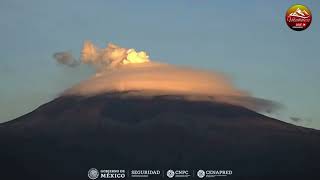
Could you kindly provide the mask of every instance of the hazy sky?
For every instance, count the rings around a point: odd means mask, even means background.
[[[85,66],[73,69],[58,65],[52,57],[53,53],[67,49],[78,57],[84,40],[90,40],[104,47],[107,42],[113,42],[125,47],[131,47],[149,52],[151,59],[173,64],[179,64],[220,71],[230,76],[238,87],[249,91],[255,96],[278,101],[286,107],[275,116],[285,121],[309,127],[320,129],[320,112],[319,108],[320,96],[320,60],[319,56],[320,28],[319,22],[320,1],[242,1],[175,1],[169,0],[165,1],[99,0],[72,1],[60,0],[49,1],[39,0],[0,0],[0,59],[0,122],[7,121],[31,111],[38,106],[55,98],[61,91],[80,81],[89,77],[95,71]],[[286,10],[295,3],[303,4],[309,7],[313,15],[312,25],[306,30],[301,32],[293,31],[287,27],[284,17]],[[290,116],[303,119],[297,122],[290,120]]]

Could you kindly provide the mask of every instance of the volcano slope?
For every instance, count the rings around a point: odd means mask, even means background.
[[[270,118],[242,107],[211,101],[189,101],[180,96],[155,96],[151,98],[146,98],[139,96],[124,96],[125,93],[109,93],[89,97],[73,96],[61,96],[29,113],[14,120],[0,124],[0,157],[1,168],[0,179],[88,179],[87,174],[89,168],[106,169],[194,169],[232,170],[232,175],[220,179],[320,179],[320,131],[301,127]]]

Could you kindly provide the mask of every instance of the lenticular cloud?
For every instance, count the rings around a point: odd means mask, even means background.
[[[200,70],[180,66],[176,66],[160,63],[150,60],[148,54],[143,51],[138,52],[134,49],[123,48],[110,43],[106,48],[99,48],[90,42],[85,42],[82,50],[80,59],[76,60],[67,52],[63,52],[55,53],[54,57],[60,63],[73,67],[80,64],[90,64],[97,68],[97,73],[92,77],[72,87],[64,92],[63,95],[91,96],[111,92],[136,92],[135,95],[147,96],[162,95],[176,95],[183,96],[190,100],[212,100],[241,106],[258,111],[272,112],[277,106],[274,102],[250,96],[248,92],[239,89],[234,86],[229,79],[217,72]]]

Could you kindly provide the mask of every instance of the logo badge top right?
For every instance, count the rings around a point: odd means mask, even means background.
[[[295,4],[288,9],[286,13],[286,22],[289,27],[293,30],[298,31],[302,31],[306,29],[310,26],[312,19],[312,15],[310,10],[306,6],[299,4]]]

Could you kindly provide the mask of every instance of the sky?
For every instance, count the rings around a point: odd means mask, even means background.
[[[283,109],[271,115],[284,121],[311,128],[320,129],[320,113],[319,109],[320,95],[320,85],[319,81],[320,69],[319,53],[320,31],[319,19],[320,1],[222,1],[196,0],[174,1],[166,0],[158,1],[138,0],[134,1],[126,0],[79,0],[75,1],[57,0],[53,1],[35,0],[0,0],[0,122],[11,120],[33,110],[37,107],[57,97],[62,91],[94,74],[94,70],[84,65],[78,68],[70,68],[61,66],[54,60],[52,55],[56,52],[67,50],[78,57],[84,40],[90,40],[102,47],[111,42],[126,47],[147,51],[152,59],[166,63],[189,66],[202,69],[219,71],[231,78],[236,86],[249,91],[255,96],[279,102],[283,105]],[[313,19],[309,28],[300,32],[291,30],[285,23],[285,13],[290,6],[297,3],[305,5],[311,10]]]

